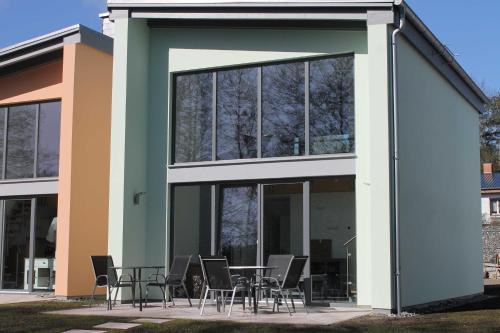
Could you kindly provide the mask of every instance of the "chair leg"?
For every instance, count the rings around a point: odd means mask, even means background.
[[[204,311],[204,308],[206,301],[209,291],[208,287],[207,289],[206,287],[205,294],[205,295],[203,299],[201,307],[200,316],[202,316]]]
[[[107,288],[108,290],[108,298],[107,302],[108,306],[108,310],[112,310],[112,289],[110,285],[109,284]]]
[[[166,293],[165,288],[164,288],[160,286],[161,292],[162,292],[162,296],[163,308],[166,308]]]
[[[114,306],[116,306],[116,303],[117,295],[119,291],[120,287],[118,286],[116,289],[115,295],[113,303]]]
[[[245,291],[241,291],[240,294],[241,292],[241,298],[242,302],[243,310],[245,310],[245,305],[246,301],[245,296]],[[234,294],[233,297],[234,299]]]
[[[288,304],[287,298],[281,289],[280,290],[280,294],[281,294],[283,298],[288,311],[290,315],[291,317],[292,315],[292,313]]]
[[[236,292],[236,288],[234,288],[232,294],[230,306],[229,310],[228,317],[230,317],[232,310],[233,305]],[[245,302],[246,301],[243,301],[243,307]]]
[[[203,297],[205,290],[206,286],[205,281],[203,281],[202,286],[200,293],[200,297],[198,307],[199,309],[201,306],[201,302],[202,304]]]
[[[95,298],[95,293],[97,286],[97,281],[96,281],[94,286],[91,299],[90,304],[89,306],[92,307],[93,302],[94,304]]]
[[[303,293],[301,292],[300,288],[297,288],[297,290],[301,298],[304,308],[306,312],[307,314],[308,312],[308,311],[305,301],[305,297]]]
[[[185,294],[186,292],[186,296],[188,300],[189,306],[192,307],[192,305],[189,295],[188,291],[184,282],[183,281],[182,286],[183,287]]]
[[[288,295],[290,298],[292,305],[293,311],[296,312],[294,301],[293,296],[290,291],[288,291]]]

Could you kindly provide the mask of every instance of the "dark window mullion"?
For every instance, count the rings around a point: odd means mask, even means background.
[[[309,62],[305,62],[305,93],[304,97],[305,107],[304,130],[305,142],[305,150],[304,152],[306,156],[310,154],[310,141],[309,134],[310,130],[309,123],[309,105],[310,101],[309,94],[309,85],[310,87],[309,81],[310,77],[309,76]]]
[[[39,133],[40,113],[40,104],[37,104],[36,110],[35,123],[35,133],[34,154],[34,163],[33,178],[37,178],[38,155],[38,149]]]
[[[7,149],[7,134],[8,128],[7,123],[8,125],[8,120],[9,108],[6,108],[4,118],[5,116],[4,123],[4,129],[3,148],[3,154],[2,159],[3,157],[2,163],[3,167],[2,168],[2,179],[5,179],[6,175],[6,169]]]
[[[218,160],[217,159],[217,72],[213,72],[212,97],[212,131],[211,135],[212,139],[212,161]]]
[[[257,158],[262,158],[262,67],[258,67],[257,78]]]

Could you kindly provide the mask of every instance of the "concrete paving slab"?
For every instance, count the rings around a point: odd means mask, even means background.
[[[135,327],[141,326],[141,324],[126,323],[114,322],[108,322],[106,323],[94,326],[94,328],[103,329],[126,330]]]
[[[19,293],[5,293],[1,292],[0,295],[0,304],[11,304],[27,302],[54,300],[56,299],[53,294],[43,293],[39,294]]]
[[[94,330],[85,330],[74,329],[63,332],[64,333],[106,333],[106,331]]]
[[[299,325],[310,325],[315,326],[335,324],[344,321],[371,314],[371,310],[351,307],[343,308],[323,308],[313,307],[309,308],[310,313],[306,314],[303,307],[296,304],[297,312],[290,316],[285,308],[278,313],[272,313],[272,305],[267,306],[264,304],[259,305],[259,311],[256,315],[247,309],[243,310],[240,304],[234,305],[231,317],[227,318],[227,312],[230,306],[226,306],[226,313],[218,313],[214,304],[210,304],[206,306],[204,315],[200,317],[199,310],[196,306],[190,307],[179,300],[176,300],[176,307],[163,308],[161,303],[148,303],[148,306],[141,313],[138,308],[134,308],[129,304],[124,304],[118,305],[109,311],[104,307],[90,307],[68,310],[53,311],[48,313],[74,315],[106,316],[132,318],[186,319],[208,321],[233,321],[243,323],[269,323]]]
[[[152,318],[138,318],[140,319],[133,320],[133,322],[142,323],[149,323],[158,324],[162,324],[166,322],[171,321],[171,319]]]

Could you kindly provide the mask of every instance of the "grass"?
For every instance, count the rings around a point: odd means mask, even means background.
[[[500,332],[500,297],[489,299],[448,312],[428,314],[407,318],[395,318],[374,315],[362,317],[331,326],[311,327],[264,324],[244,324],[228,321],[221,322],[182,320],[175,320],[162,324],[147,324],[125,331],[129,333],[148,332],[181,333],[281,333],[285,332],[298,333],[335,333],[340,332],[344,333],[365,332],[376,333],[409,332],[441,333],[454,332],[477,332],[481,333]],[[43,312],[83,307],[86,303],[78,302],[69,302],[47,301],[45,302],[22,303],[6,305],[0,305],[0,332],[36,332],[57,333],[72,329],[92,329],[93,326],[109,321],[126,322],[136,318],[120,318],[89,316],[75,316],[48,314]]]

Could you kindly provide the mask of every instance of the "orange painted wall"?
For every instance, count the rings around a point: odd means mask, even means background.
[[[107,255],[108,221],[109,159],[110,145],[112,70],[112,56],[83,44],[64,45],[63,82],[63,94],[61,116],[60,165],[59,178],[58,225],[56,253],[57,269],[55,294],[59,296],[75,296],[90,295],[93,289],[94,279],[90,258],[91,255]]]
[[[60,59],[11,74],[0,77],[0,105],[22,103],[55,99],[60,99],[62,96],[62,73],[63,61]]]

